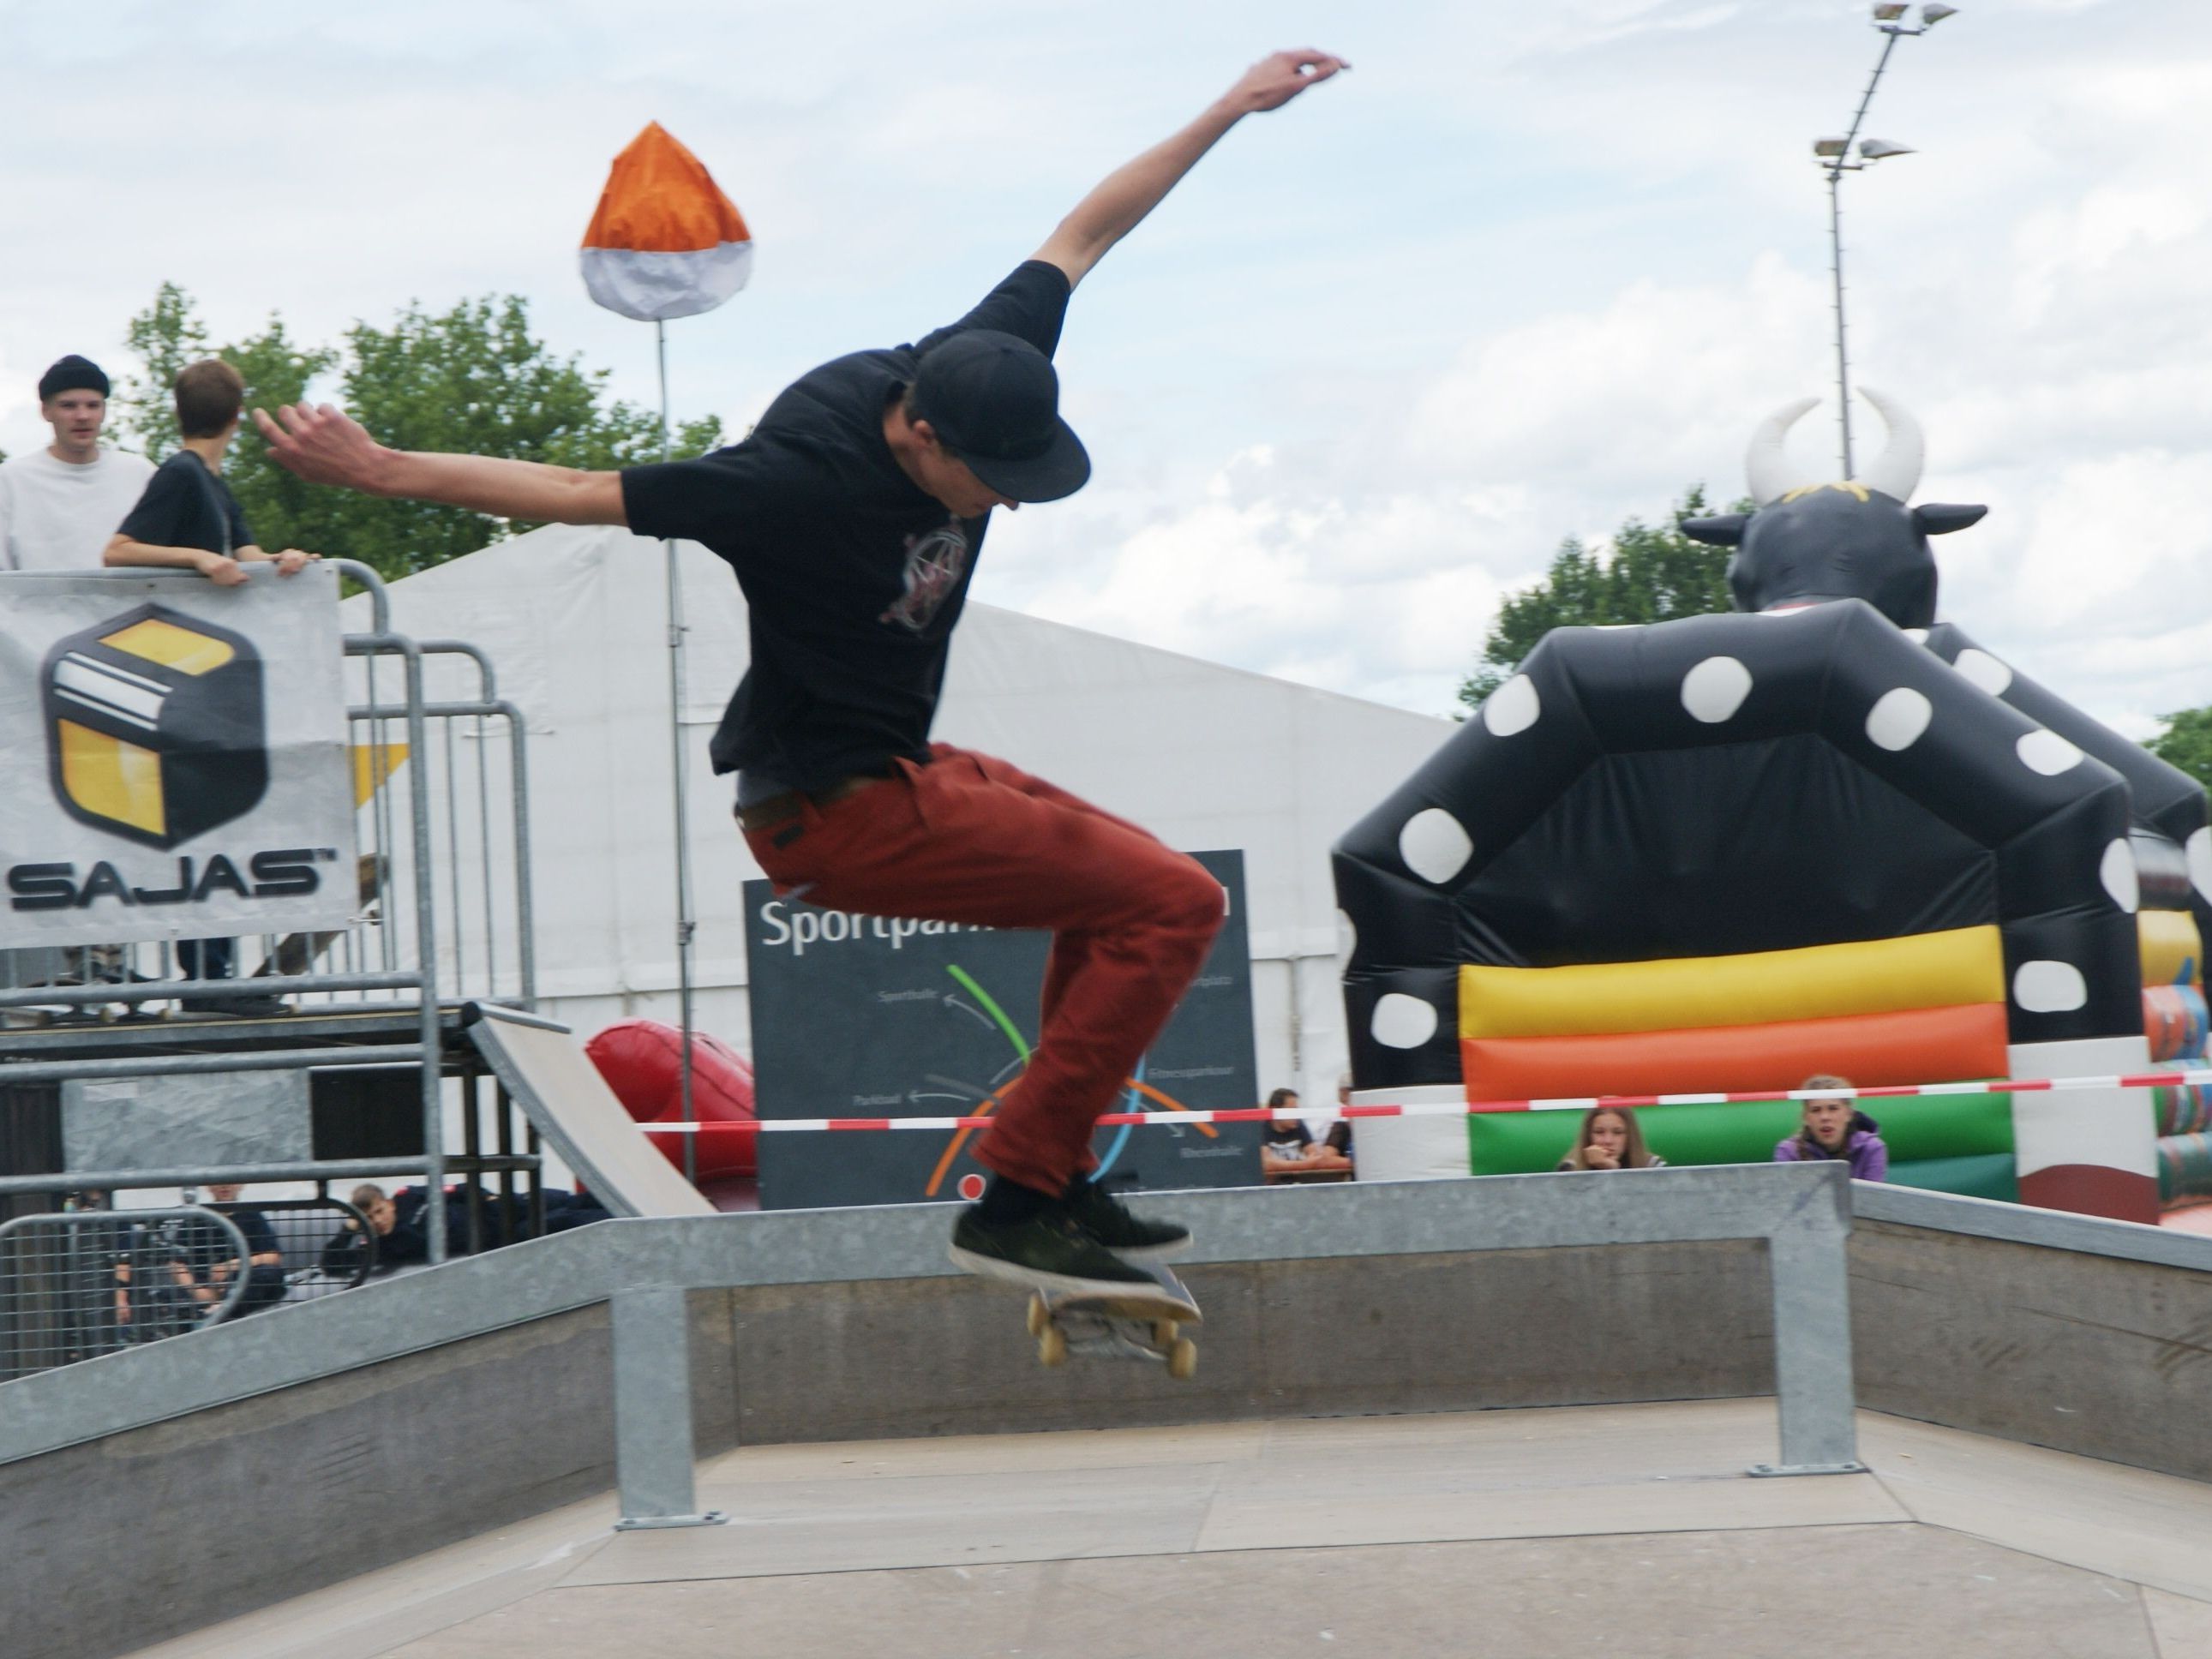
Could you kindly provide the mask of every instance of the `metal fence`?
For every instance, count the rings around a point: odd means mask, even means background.
[[[13,1379],[185,1333],[232,1317],[257,1290],[266,1296],[265,1282],[257,1286],[246,1237],[231,1218],[198,1206],[123,1212],[92,1208],[24,1217],[0,1225],[0,1381]]]
[[[378,1267],[377,1231],[368,1217],[349,1201],[325,1197],[117,1210],[77,1197],[67,1211],[21,1217],[0,1225],[0,1380],[10,1380],[292,1304],[312,1301],[360,1285]]]

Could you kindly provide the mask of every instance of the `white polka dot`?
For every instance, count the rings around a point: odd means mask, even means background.
[[[1953,665],[1957,672],[1977,688],[1993,696],[2001,696],[2012,683],[2013,673],[2008,666],[1990,654],[1978,649],[1970,648],[1962,652]]]
[[[1358,939],[1357,928],[1351,916],[1340,908],[1336,912],[1337,936],[1337,964],[1340,973],[1347,968],[1357,951]]]
[[[1865,727],[1869,738],[1881,749],[1899,752],[1911,746],[1925,732],[1932,719],[1932,706],[1924,694],[1906,686],[1893,689],[1876,702],[1867,717]]]
[[[1924,647],[1927,644],[1929,630],[1923,628],[1914,628],[1902,630],[1907,639],[1916,644]]]
[[[1437,1010],[1425,1000],[1398,992],[1385,994],[1377,1003],[1370,1018],[1370,1031],[1376,1041],[1389,1048],[1406,1049],[1418,1048],[1432,1039],[1439,1025]]]
[[[1438,886],[1444,884],[1462,869],[1474,851],[1471,837],[1455,817],[1440,808],[1431,807],[1416,813],[1402,828],[1398,840],[1399,852],[1407,866],[1423,879]]]
[[[2021,738],[2015,746],[2019,759],[2029,769],[2043,775],[2055,776],[2071,769],[2083,759],[2082,751],[2067,739],[2046,729],[2039,728]]]
[[[2199,828],[2190,835],[2185,842],[2185,854],[2188,870],[2193,884],[2200,895],[2212,902],[2212,829]]]
[[[2120,909],[2132,914],[2137,910],[2140,902],[2139,872],[2131,845],[2124,836],[2110,842],[2100,864],[2100,878],[2106,890]]]
[[[1483,704],[1480,717],[1491,733],[1501,737],[1513,736],[1535,725],[1540,711],[1540,698],[1532,680],[1527,675],[1516,675],[1498,688]]]
[[[2087,1004],[2088,992],[2082,972],[2070,963],[2052,960],[2033,960],[2022,963],[2015,973],[2013,986],[2014,1000],[2023,1010],[2033,1012],[2061,1012],[2079,1009]]]
[[[1692,668],[1685,676],[1679,691],[1683,706],[1696,719],[1709,725],[1725,722],[1738,710],[1753,685],[1752,675],[1741,661],[1731,656],[1717,655],[1705,659]]]

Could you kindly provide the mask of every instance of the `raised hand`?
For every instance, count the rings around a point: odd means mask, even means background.
[[[276,419],[261,408],[252,410],[256,424],[268,445],[271,459],[308,482],[371,491],[390,453],[374,441],[359,422],[331,405],[312,406],[303,404],[277,408]]]
[[[1310,86],[1350,67],[1346,62],[1331,54],[1309,48],[1276,52],[1251,66],[1226,95],[1227,101],[1250,113],[1277,110]]]

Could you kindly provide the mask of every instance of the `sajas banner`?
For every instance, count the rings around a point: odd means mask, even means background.
[[[353,786],[348,750],[336,572],[316,565],[287,579],[264,565],[241,587],[217,588],[195,574],[19,573],[0,576],[0,946],[115,943],[340,928],[356,908]]]

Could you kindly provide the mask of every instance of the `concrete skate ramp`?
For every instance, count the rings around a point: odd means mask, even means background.
[[[1106,1430],[1167,1433],[1170,1449],[1136,1459],[1152,1471],[1190,1464],[1192,1433],[1297,1437],[1296,1420],[1465,1413],[1486,1449],[1501,1407],[1532,1407],[1526,1433],[1565,1446],[1578,1435],[1556,1408],[1769,1396],[1778,1382],[1773,1249],[1717,1224],[1723,1206],[1758,1196],[1832,1215],[1843,1194],[1832,1164],[1148,1195],[1199,1236],[1182,1273],[1207,1311],[1197,1378],[1103,1362],[1042,1368],[1012,1294],[952,1272],[942,1255],[950,1205],[612,1221],[0,1387],[0,1626],[22,1650],[105,1659],[547,1512],[606,1492],[617,1479],[614,1304],[646,1286],[688,1285],[690,1413],[709,1471],[698,1498],[750,1524],[659,1534],[714,1578],[733,1549],[755,1568],[805,1575],[852,1540],[851,1477],[871,1460],[848,1444],[805,1496],[815,1554],[763,1554],[797,1515],[782,1491],[726,1491],[711,1466],[740,1441],[769,1468],[805,1466],[805,1442],[909,1440],[938,1449],[957,1437],[1080,1428],[1066,1443],[1090,1456]],[[2212,1239],[1934,1194],[1855,1187],[1847,1297],[1860,1407],[2010,1442],[2032,1464],[2045,1447],[2125,1465],[2112,1479],[2212,1478],[2212,1448],[2185,1427],[2212,1413]],[[1686,1510],[1638,1522],[1623,1504],[1738,1502],[1833,1531],[1861,1475],[1754,1482],[1742,1470],[1776,1450],[1777,1405],[1750,1398],[1722,1452],[1686,1459],[1668,1421],[1594,1446],[1637,1474],[1605,1529],[1721,1525]],[[1482,1518],[1526,1481],[1474,1447],[1456,1459],[1430,1448],[1420,1492],[1346,1489],[1374,1510],[1479,1499],[1434,1537],[1498,1537]],[[1986,1534],[2003,1514],[2042,1522],[2072,1500],[2018,1484],[1921,1517]],[[1188,1480],[1190,1503],[1146,1535],[1181,1551],[1219,1519]],[[1143,1518],[1159,1504],[1098,1492],[1065,1522],[1100,1548],[1100,1513]],[[974,1526],[923,1561],[847,1548],[854,1566],[986,1562]],[[1663,1207],[1715,1218],[1700,1237],[1669,1244],[1638,1218]],[[1040,1499],[1023,1498],[1000,1530],[1017,1541],[1041,1539]],[[1414,1535],[1381,1524],[1305,1542],[1379,1545]],[[200,1654],[380,1652],[375,1646],[265,1648],[233,1643]],[[1903,1492],[1932,1454],[1912,1444],[1883,1478]],[[2168,1539],[2202,1536],[2196,1508],[2162,1510]],[[1026,1468],[1031,1450],[985,1447],[957,1461]],[[1297,1504],[1256,1504],[1292,1519],[1340,1496],[1324,1484]],[[1288,1457],[1285,1481],[1328,1473],[1304,1454]],[[117,1559],[146,1594],[112,1595]],[[224,1571],[205,1571],[209,1537],[227,1540]],[[1556,1530],[1549,1497],[1532,1512],[1528,1527]],[[1601,1222],[1614,1243],[1576,1244]],[[686,1577],[658,1559],[637,1571]],[[1373,1473],[1363,1450],[1343,1478]],[[568,1546],[549,1538],[526,1565]]]
[[[469,1035],[507,1091],[543,1137],[605,1207],[619,1217],[676,1217],[714,1214],[714,1208],[641,1133],[564,1025],[493,1005],[471,1005]]]

